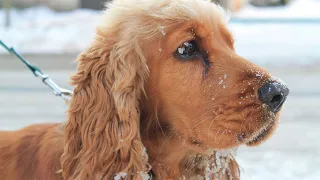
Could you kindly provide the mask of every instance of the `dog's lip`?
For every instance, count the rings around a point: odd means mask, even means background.
[[[247,143],[245,144],[250,145],[251,145],[258,142],[264,138],[267,133],[267,129],[263,129],[258,135],[251,137]]]
[[[254,133],[253,136],[252,136],[248,139],[246,144],[249,145],[249,146],[261,141],[261,139],[262,141],[267,134],[268,136],[269,131],[274,125],[274,123],[270,124],[267,125],[259,131],[257,132],[259,133]]]

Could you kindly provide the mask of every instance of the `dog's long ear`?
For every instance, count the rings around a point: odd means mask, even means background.
[[[68,179],[112,179],[118,173],[122,172],[127,174],[127,179],[140,179],[146,174],[141,174],[148,171],[147,156],[145,149],[141,141],[139,128],[140,124],[139,100],[142,93],[143,93],[144,81],[148,74],[148,70],[145,59],[137,42],[133,39],[129,39],[122,41],[107,34],[98,31],[96,39],[90,48],[78,57],[78,68],[76,73],[72,78],[72,83],[75,87],[74,93],[70,104],[68,120],[65,130],[65,145],[64,152],[61,159],[63,178]]]

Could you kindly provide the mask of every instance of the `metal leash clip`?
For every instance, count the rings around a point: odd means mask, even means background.
[[[67,90],[58,86],[49,76],[42,73],[40,69],[26,60],[11,47],[12,48],[10,48],[0,40],[0,44],[11,54],[15,56],[23,62],[32,72],[35,76],[41,78],[43,83],[47,85],[47,86],[51,88],[56,96],[59,96],[68,102],[70,101],[73,93],[69,90]]]

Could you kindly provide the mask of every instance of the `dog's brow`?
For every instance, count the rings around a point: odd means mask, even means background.
[[[192,26],[188,28],[187,31],[189,34],[195,37],[197,37],[196,33],[195,32],[195,28]]]

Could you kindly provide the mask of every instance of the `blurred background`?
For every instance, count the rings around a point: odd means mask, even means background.
[[[274,75],[286,82],[290,88],[291,93],[281,115],[281,122],[276,132],[269,141],[256,148],[241,147],[236,157],[241,167],[242,179],[247,180],[315,180],[320,179],[320,41],[320,0],[218,0],[217,2],[230,11],[231,19],[228,26],[236,38],[236,49],[238,53],[255,63],[267,69]],[[69,75],[75,71],[76,65],[74,61],[77,55],[88,46],[93,36],[97,19],[103,8],[104,0],[0,0],[0,39],[24,55],[28,60],[37,65],[56,82],[63,87],[73,89],[68,85]],[[0,129],[14,130],[33,123],[56,122],[65,121],[67,105],[59,98],[54,96],[51,91],[32,75],[26,67],[14,57],[10,56],[4,49],[0,47]]]

